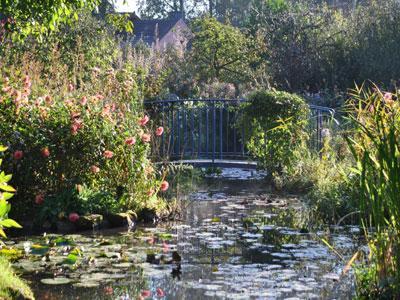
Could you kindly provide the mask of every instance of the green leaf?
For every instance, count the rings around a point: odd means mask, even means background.
[[[11,199],[14,195],[13,193],[4,192],[3,194],[2,192],[2,199],[7,200]]]
[[[13,187],[3,183],[4,184],[0,184],[0,190],[2,190],[8,192],[16,192],[16,191]]]
[[[11,227],[18,228],[22,228],[22,226],[15,221],[11,219],[6,219],[1,221],[0,220],[0,225],[4,227],[10,228]]]
[[[8,238],[7,237],[3,229],[0,227],[0,236],[3,236],[4,238]]]
[[[0,152],[3,152],[7,150],[8,148],[4,146],[0,145]]]

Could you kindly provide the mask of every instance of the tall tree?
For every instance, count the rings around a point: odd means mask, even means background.
[[[239,29],[227,24],[222,24],[214,18],[206,17],[195,21],[193,26],[194,32],[194,37],[192,41],[191,59],[198,75],[199,79],[206,82],[211,82],[216,79],[223,82],[238,84],[249,77],[250,65],[254,51],[250,40]]]
[[[190,18],[198,15],[202,13],[205,9],[207,5],[207,0],[139,0],[139,10],[142,17],[149,18],[164,18],[168,17],[172,13],[180,13],[184,16]]]

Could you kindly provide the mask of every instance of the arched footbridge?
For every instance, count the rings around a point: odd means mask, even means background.
[[[242,99],[180,99],[178,100],[167,100],[145,101],[145,107],[149,115],[156,120],[165,130],[161,138],[157,139],[153,154],[160,160],[168,159],[173,162],[190,164],[201,167],[213,166],[218,167],[236,167],[254,169],[258,164],[250,158],[246,146],[246,137],[244,128],[238,122],[240,115],[240,105],[248,100]],[[331,127],[335,112],[332,108],[310,105],[310,120],[309,124],[310,140],[310,146],[316,149],[321,149],[323,129]]]

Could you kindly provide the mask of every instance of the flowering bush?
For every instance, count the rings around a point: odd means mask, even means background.
[[[130,68],[128,63],[119,68],[105,70],[94,68],[88,81],[62,80],[62,68],[47,77],[43,69],[33,61],[29,65],[24,63],[16,64],[9,70],[3,68],[0,86],[0,139],[6,141],[13,155],[7,159],[7,166],[15,175],[12,182],[17,189],[15,204],[19,213],[30,212],[33,207],[48,207],[53,203],[48,203],[55,195],[82,185],[94,190],[104,191],[114,196],[120,209],[138,209],[142,207],[156,204],[156,192],[149,196],[148,191],[154,189],[158,190],[160,184],[148,158],[151,137],[156,134],[149,128],[149,117],[144,114],[140,97],[137,90],[135,69]],[[75,211],[66,211],[61,208],[67,215]]]

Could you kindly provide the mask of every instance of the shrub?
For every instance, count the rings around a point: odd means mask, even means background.
[[[308,106],[302,98],[296,95],[284,92],[276,91],[259,90],[253,93],[249,97],[249,102],[244,104],[243,110],[243,114],[241,122],[246,128],[245,135],[248,141],[246,146],[250,152],[271,174],[275,172],[282,173],[285,167],[291,169],[298,158],[299,154],[304,148],[308,138],[306,131],[307,123],[309,112]]]
[[[57,49],[49,47],[47,60],[42,60],[47,48],[28,50],[5,49],[0,62],[1,68],[0,97],[0,139],[6,141],[13,155],[7,158],[7,169],[15,174],[12,182],[17,189],[15,212],[19,214],[31,214],[33,208],[40,210],[48,207],[49,202],[60,193],[73,190],[77,186],[84,186],[94,192],[89,201],[109,203],[111,209],[140,209],[144,207],[157,205],[157,193],[149,194],[150,190],[158,191],[159,181],[148,157],[152,130],[151,126],[139,123],[144,115],[142,102],[146,87],[145,80],[148,73],[147,65],[138,59],[127,54],[124,61],[119,56],[96,67],[89,45],[79,47],[70,45],[71,34],[67,40],[57,40]],[[77,58],[68,65],[59,57],[68,49],[76,49],[70,55]],[[90,206],[81,204],[81,213],[94,211]],[[88,45],[91,38],[84,40]],[[85,201],[79,196],[78,201]],[[87,54],[82,55],[79,49]],[[113,47],[120,47],[115,43]],[[105,209],[103,203],[101,209]]]

